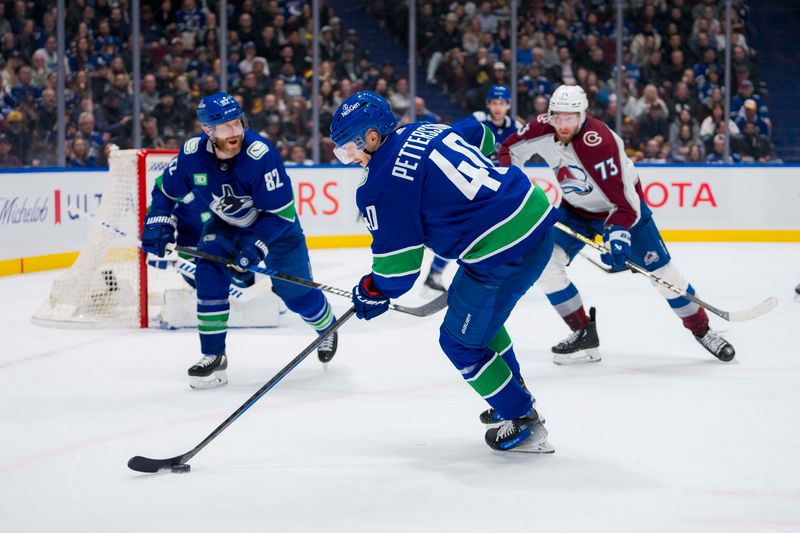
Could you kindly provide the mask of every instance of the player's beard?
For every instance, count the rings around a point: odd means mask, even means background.
[[[578,128],[571,129],[568,134],[563,134],[556,128],[556,136],[559,142],[563,143],[565,145],[569,144],[573,139],[577,133]]]
[[[222,159],[229,159],[236,156],[241,150],[243,142],[243,134],[225,138],[216,138],[214,144],[215,148],[218,152],[218,156]]]

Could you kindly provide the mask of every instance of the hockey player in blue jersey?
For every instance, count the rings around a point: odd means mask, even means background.
[[[369,320],[387,311],[390,299],[409,291],[418,276],[425,246],[444,257],[458,260],[459,268],[448,292],[448,309],[440,329],[439,345],[466,381],[492,407],[481,414],[481,420],[491,424],[484,438],[493,449],[546,453],[554,451],[547,441],[547,432],[534,407],[534,399],[525,387],[511,340],[503,325],[518,301],[535,282],[551,255],[553,244],[552,226],[557,215],[542,189],[533,185],[519,168],[498,168],[448,124],[412,123],[394,131],[397,121],[385,99],[365,90],[349,97],[335,112],[330,130],[337,158],[345,164],[358,163],[364,168],[356,196],[357,205],[372,235],[373,268],[353,288],[353,301],[358,318]]]
[[[177,205],[198,202],[214,215],[205,223],[198,249],[215,255],[229,257],[241,270],[264,261],[268,268],[311,280],[310,263],[304,235],[295,211],[291,183],[276,149],[266,139],[246,129],[243,111],[231,95],[220,92],[202,99],[196,114],[204,133],[185,142],[178,156],[171,161],[153,189],[151,210],[144,220],[142,242],[143,250],[162,257],[167,244],[175,241],[175,210]],[[227,384],[226,334],[229,311],[228,291],[232,274],[224,264],[199,259],[195,275],[198,302],[197,309],[202,358],[188,370],[191,388],[201,389]],[[272,288],[289,309],[297,313],[321,335],[335,320],[332,309],[321,291],[275,279]],[[317,351],[320,360],[327,363],[334,355],[338,344],[335,332],[324,340]]]
[[[495,162],[497,161],[496,153],[507,137],[523,126],[521,122],[509,116],[511,99],[511,94],[508,87],[499,85],[492,85],[488,91],[486,97],[486,110],[473,112],[472,116],[452,124],[452,126],[469,124],[471,118],[482,124],[487,132],[480,141],[475,138],[475,142],[465,138],[470,143],[479,147],[485,156]],[[425,281],[425,285],[433,290],[445,291],[442,281],[442,274],[449,261],[441,257],[435,255],[428,275]],[[492,145],[488,144],[489,139],[493,140]]]
[[[509,115],[511,107],[511,93],[509,88],[505,86],[494,85],[487,91],[486,100],[486,110],[473,112],[472,116],[491,130],[494,136],[495,143],[491,159],[496,162],[498,151],[507,137],[522,127],[522,123]]]

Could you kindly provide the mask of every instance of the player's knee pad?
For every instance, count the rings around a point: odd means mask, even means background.
[[[683,276],[679,270],[674,266],[672,262],[670,262],[665,265],[651,272],[660,278],[681,289],[685,290],[689,287],[689,283]],[[651,279],[651,283],[662,296],[667,299],[674,299],[676,296],[675,292]]]
[[[560,245],[554,246],[552,255],[539,278],[537,284],[542,291],[546,294],[554,293],[563,290],[569,286],[570,282],[566,273],[566,267],[570,261],[569,257],[565,251]]]
[[[440,328],[439,343],[442,350],[451,361],[462,373],[469,372],[482,365],[494,356],[494,351],[487,347],[467,346],[461,342],[449,332],[447,327],[443,324]]]

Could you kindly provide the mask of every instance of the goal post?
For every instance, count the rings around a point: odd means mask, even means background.
[[[191,264],[181,260],[169,266],[167,261],[151,256],[149,261],[145,254],[133,240],[140,238],[143,228],[143,220],[151,199],[150,194],[157,179],[179,152],[173,150],[144,149],[140,150],[113,150],[109,157],[109,173],[89,235],[72,266],[54,280],[49,296],[34,314],[32,320],[39,325],[59,327],[113,328],[156,327],[171,329],[197,326],[196,293],[183,276],[193,277],[194,269]],[[257,275],[254,284],[246,288],[231,288],[229,327],[274,327],[278,325],[281,303],[271,289],[270,279]],[[121,236],[108,227],[118,229],[129,237]]]
[[[109,172],[92,228],[74,264],[54,281],[48,298],[33,315],[34,322],[44,325],[71,327],[148,327],[150,320],[150,309],[167,288],[180,285],[182,281],[177,273],[148,268],[145,254],[137,245],[101,226],[100,221],[137,238],[141,236],[143,219],[150,201],[150,192],[155,181],[178,152],[174,150],[143,149],[139,150],[113,150],[109,157]]]

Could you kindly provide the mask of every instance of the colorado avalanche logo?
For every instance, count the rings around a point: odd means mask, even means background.
[[[597,132],[593,131],[587,131],[584,135],[583,139],[585,144],[590,147],[594,147],[600,145],[604,139],[600,136]]]
[[[258,216],[258,210],[253,208],[254,203],[251,197],[247,196],[236,196],[230,184],[224,184],[222,187],[222,195],[218,196],[212,193],[213,200],[210,205],[211,210],[227,223],[240,227],[248,227],[254,222]]]
[[[578,166],[561,164],[560,166],[553,169],[561,189],[565,195],[572,193],[580,195],[586,195],[592,192],[593,186],[588,180],[588,178],[582,168]]]

